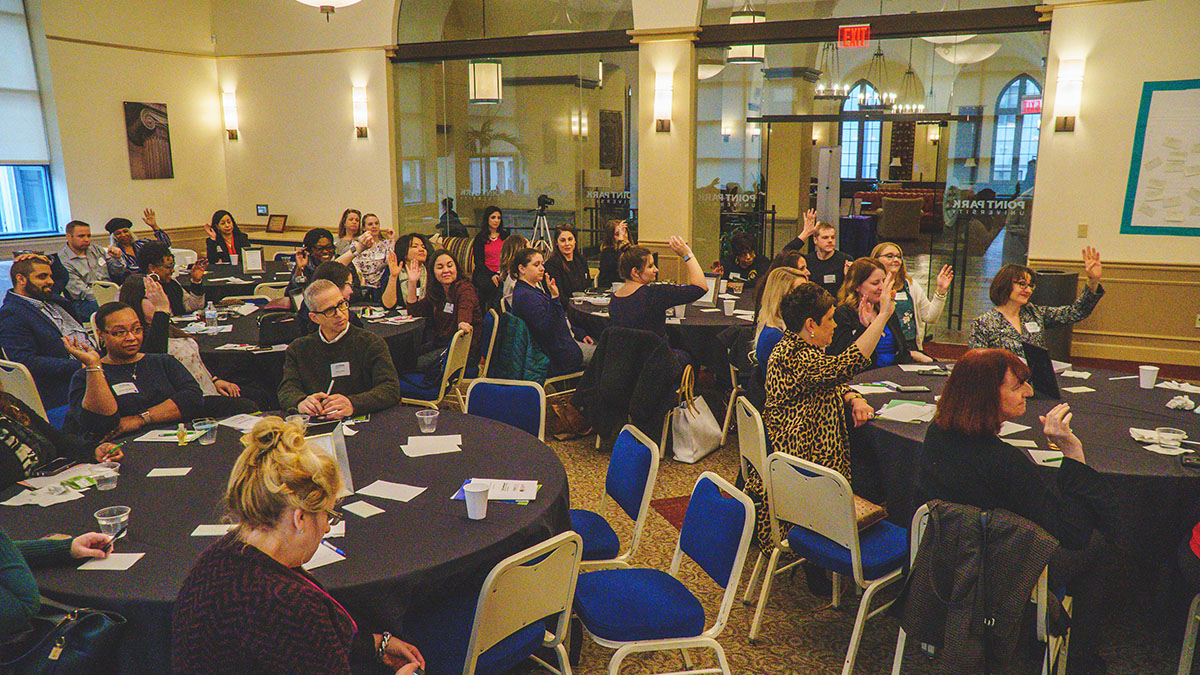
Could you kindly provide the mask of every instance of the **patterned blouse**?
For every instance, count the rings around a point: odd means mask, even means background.
[[[395,243],[393,240],[380,238],[370,247],[359,253],[353,260],[353,264],[357,269],[363,286],[369,288],[380,288],[384,272],[388,270],[386,259],[389,252],[393,251]]]
[[[968,348],[1005,348],[1024,359],[1023,344],[1030,344],[1045,348],[1045,328],[1074,324],[1088,317],[1106,290],[1100,284],[1094,292],[1086,286],[1075,302],[1068,306],[1047,307],[1031,304],[1024,305],[1019,312],[1020,333],[997,309],[991,310],[973,320]]]

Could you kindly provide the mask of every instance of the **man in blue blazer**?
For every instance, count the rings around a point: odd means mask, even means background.
[[[39,255],[25,255],[17,259],[11,267],[10,276],[13,286],[0,306],[0,344],[9,360],[21,363],[31,372],[45,408],[52,419],[56,416],[50,410],[66,406],[68,385],[72,375],[79,369],[80,363],[71,357],[62,340],[66,335],[91,341],[91,337],[71,313],[65,300],[52,294],[53,284],[50,261]]]

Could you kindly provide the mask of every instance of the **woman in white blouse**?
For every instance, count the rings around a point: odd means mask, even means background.
[[[362,218],[364,232],[353,244],[351,248],[353,254],[352,263],[358,273],[361,283],[361,290],[366,299],[373,302],[379,300],[384,275],[388,268],[387,258],[394,246],[391,229],[382,230],[378,216],[372,213],[367,213]]]
[[[879,260],[890,274],[895,277],[896,305],[895,315],[899,318],[907,342],[918,350],[922,350],[926,332],[926,326],[937,321],[943,310],[948,290],[953,280],[953,269],[949,266],[943,266],[936,278],[936,288],[933,297],[927,297],[925,291],[916,279],[907,274],[902,250],[896,243],[886,242],[877,245],[871,252],[871,257]],[[919,362],[931,360],[923,352],[915,351],[912,357]]]

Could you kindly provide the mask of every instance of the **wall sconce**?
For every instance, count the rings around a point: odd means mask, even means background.
[[[239,137],[239,124],[235,92],[233,91],[223,91],[222,96],[222,103],[224,115],[225,128],[227,132],[227,139],[236,141]]]
[[[352,95],[354,124],[357,138],[365,138],[368,136],[367,125],[368,124],[366,87],[353,87],[353,91]]]
[[[1081,59],[1060,60],[1058,72],[1055,107],[1055,131],[1073,132],[1075,127],[1075,119],[1079,112],[1085,61]]]
[[[820,135],[815,125],[812,130],[811,137],[812,145],[818,145]]]
[[[656,123],[655,132],[669,132],[671,127],[672,97],[672,81],[673,73],[667,72],[657,72],[655,77],[654,96],[654,115]]]
[[[578,137],[584,140],[588,138],[588,116],[586,111],[572,110],[570,117],[570,129],[572,136]]]
[[[757,123],[752,124],[747,124],[747,132],[751,140],[760,140],[762,131],[761,125]]]
[[[723,140],[723,142],[728,143],[731,137],[732,133],[732,127],[724,125],[721,128],[721,133]]]
[[[940,140],[940,125],[934,124],[929,126],[928,139],[931,144],[937,146]]]

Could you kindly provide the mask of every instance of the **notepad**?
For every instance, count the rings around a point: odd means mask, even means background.
[[[1036,464],[1052,466],[1060,466],[1064,455],[1061,451],[1049,450],[1045,450],[1029,449],[1030,455]]]
[[[248,433],[257,423],[263,419],[262,416],[250,414],[241,414],[232,416],[220,421],[218,426],[224,426],[233,428],[244,433]]]
[[[385,510],[377,507],[365,501],[359,501],[341,506],[341,510],[354,514],[362,518],[368,518],[385,512]]]
[[[301,566],[306,570],[312,570],[330,564],[345,560],[345,556],[338,553],[326,545],[318,545],[314,554],[310,560]]]
[[[535,499],[540,486],[536,480],[519,480],[470,478],[463,485],[480,483],[489,484],[488,501],[531,501]],[[454,496],[453,499],[460,499],[464,497],[462,487]]]
[[[931,364],[902,364],[899,366],[903,372],[920,372],[941,370],[940,366]]]
[[[145,555],[144,553],[110,553],[106,559],[92,559],[79,566],[78,570],[126,571]]]
[[[1077,371],[1068,369],[1059,374],[1064,377],[1068,377],[1085,380],[1091,377],[1092,373],[1084,371]]]
[[[850,388],[860,394],[866,395],[869,394],[874,394],[891,393],[891,390],[885,386],[872,384],[855,384],[850,386]]]
[[[1093,392],[1096,390],[1087,386],[1075,386],[1073,387],[1063,387],[1062,390],[1063,391],[1071,393],[1082,393]]]
[[[234,526],[233,524],[210,524],[208,525],[199,525],[192,531],[191,536],[198,537],[223,536],[231,530]]]
[[[413,457],[460,452],[462,440],[460,433],[451,435],[431,435],[409,436],[408,443],[401,446],[404,453],[409,457]]]
[[[147,475],[147,477],[174,477],[185,476],[191,471],[191,467],[176,467],[174,468],[157,468],[150,471]]]
[[[427,488],[408,485],[381,480],[377,481],[357,491],[359,495],[377,497],[404,502],[409,501],[423,493]]]

